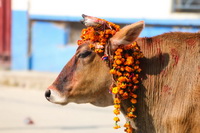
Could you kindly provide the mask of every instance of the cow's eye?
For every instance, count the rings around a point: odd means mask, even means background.
[[[85,51],[81,53],[78,55],[78,57],[83,58],[84,58],[91,54],[93,52],[91,51]]]

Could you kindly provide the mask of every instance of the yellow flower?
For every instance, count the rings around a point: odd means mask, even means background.
[[[116,104],[115,103],[114,108],[119,109],[120,108],[120,104]]]
[[[112,93],[115,94],[117,94],[119,90],[119,87],[113,87],[112,89]]]
[[[120,114],[120,110],[118,109],[117,109],[113,110],[113,111],[115,115],[119,115]]]
[[[113,120],[117,122],[121,120],[117,117],[113,117],[115,118]]]
[[[110,71],[111,74],[116,74],[116,70],[112,69]]]

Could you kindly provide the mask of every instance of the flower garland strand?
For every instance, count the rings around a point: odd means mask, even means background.
[[[110,71],[111,74],[113,74],[116,82],[116,86],[110,89],[113,94],[115,94],[114,105],[114,113],[116,116],[114,119],[115,123],[116,121],[114,128],[117,129],[121,127],[118,124],[119,120],[118,116],[120,111],[120,106],[121,100],[124,100],[129,99],[132,104],[127,110],[127,117],[131,119],[133,119],[137,117],[134,113],[136,109],[134,105],[137,103],[137,95],[134,93],[137,88],[138,90],[139,86],[138,85],[140,81],[139,76],[140,71],[141,73],[141,68],[139,67],[140,61],[139,63],[139,59],[143,58],[143,55],[139,47],[135,41],[133,44],[123,47],[122,46],[116,49],[114,56],[112,67]],[[130,125],[130,122],[128,122],[123,126],[127,129],[124,130],[128,133],[132,133],[132,129]]]
[[[129,99],[132,104],[127,110],[127,117],[131,119],[132,119],[136,118],[135,111],[136,109],[134,105],[137,103],[137,95],[134,93],[137,88],[138,90],[140,81],[139,74],[141,71],[141,69],[139,65],[140,63],[139,59],[143,58],[143,54],[140,50],[140,48],[137,44],[137,42],[133,42],[132,44],[125,46],[119,46],[114,53],[113,60],[108,60],[108,55],[106,55],[102,56],[102,59],[108,61],[112,64],[110,72],[112,74],[115,81],[115,84],[110,88],[110,92],[115,95],[114,102],[114,108],[113,112],[116,116],[114,118],[115,124],[114,129],[116,129],[120,128],[119,124],[118,123],[120,120],[118,116],[120,114],[121,102],[123,100]],[[86,41],[90,41],[89,47],[99,54],[105,53],[105,45],[108,44],[108,40],[118,31],[120,30],[120,27],[117,25],[102,19],[91,17],[90,16],[91,21],[97,22],[101,22],[101,24],[98,23],[98,24],[90,26],[85,29],[82,30],[81,40],[78,40],[78,45],[82,44]],[[125,132],[130,133],[132,133],[132,129],[129,121],[124,125],[125,129]]]
[[[120,30],[120,26],[107,21],[103,19],[95,18],[96,19],[99,21],[104,22],[103,25],[103,26],[98,24],[94,27],[87,27],[87,28],[82,30],[81,35],[81,39],[83,40],[78,40],[78,45],[80,45],[84,43],[85,41],[89,41],[93,42],[93,44],[91,43],[89,46],[92,50],[93,48],[96,53],[103,53],[105,50],[105,46],[110,38],[118,31]]]

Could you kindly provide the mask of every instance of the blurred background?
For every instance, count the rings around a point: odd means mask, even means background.
[[[144,20],[147,25],[140,36],[143,37],[149,37],[172,31],[197,32],[200,30],[200,1],[198,0],[119,0],[103,0],[99,1],[89,0],[0,0],[0,90],[0,133],[35,132],[63,132],[76,133],[85,132],[89,133],[100,132],[119,132],[112,129],[112,106],[104,109],[94,107],[90,105],[79,105],[71,104],[65,107],[54,105],[47,102],[44,97],[44,91],[53,81],[66,63],[73,55],[77,47],[76,43],[84,26],[79,22],[82,14],[99,17],[123,26],[139,21]]]

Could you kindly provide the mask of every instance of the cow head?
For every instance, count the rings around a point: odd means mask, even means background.
[[[109,92],[109,88],[112,83],[112,75],[108,73],[110,69],[107,64],[103,61],[99,55],[92,50],[88,46],[90,42],[86,42],[79,46],[75,54],[71,59],[66,65],[51,86],[46,90],[45,95],[46,99],[53,103],[60,104],[64,105],[70,102],[81,103],[89,103],[93,104],[97,106],[108,106],[113,104],[113,100],[112,96]],[[144,23],[145,22],[142,21],[126,26],[119,31],[112,37],[111,37],[109,41],[111,46],[113,51],[120,45],[126,45],[132,43],[139,35],[144,27]]]

